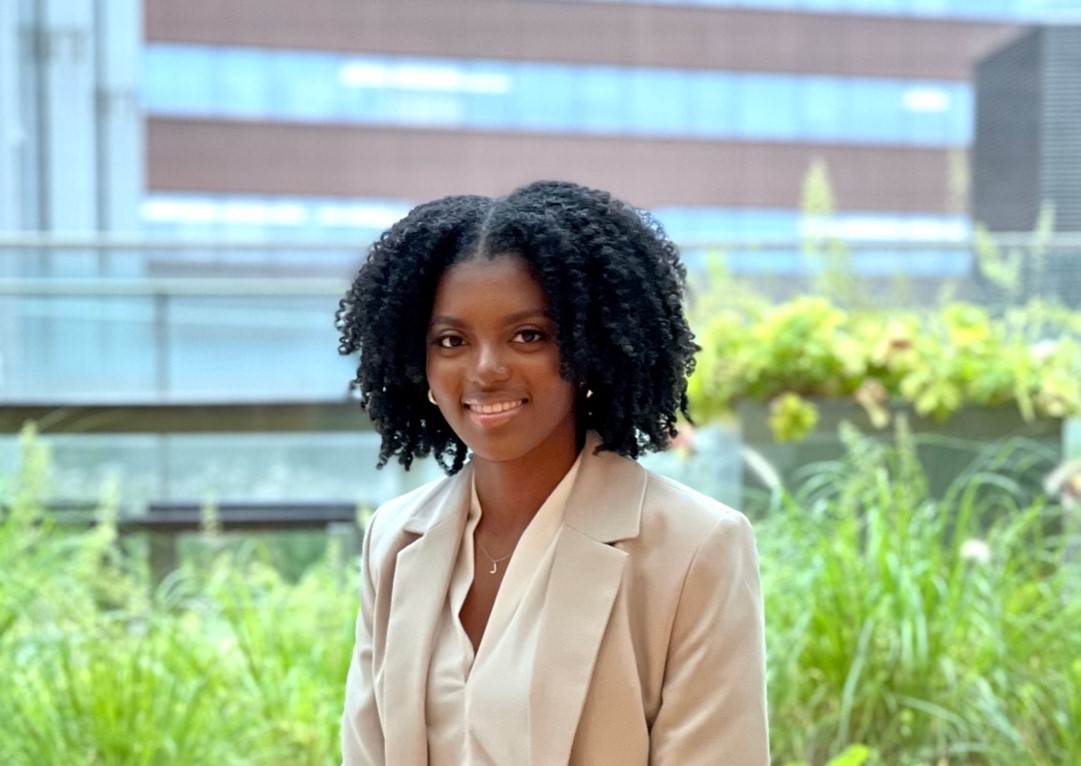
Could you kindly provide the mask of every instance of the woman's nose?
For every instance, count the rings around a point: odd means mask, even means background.
[[[475,369],[478,380],[483,383],[502,380],[507,377],[507,369],[506,362],[502,355],[502,349],[498,348],[493,344],[480,344],[477,355]]]

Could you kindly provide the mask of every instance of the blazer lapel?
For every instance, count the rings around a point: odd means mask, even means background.
[[[599,441],[592,433],[587,441],[580,471],[565,508],[564,524],[557,538],[536,655],[530,701],[531,764],[567,764],[600,646],[620,587],[627,554],[610,543],[638,536],[646,473],[636,462],[610,453],[592,454]]]
[[[434,634],[445,600],[461,536],[461,523],[467,508],[472,469],[468,466],[442,486],[444,490],[421,503],[414,515],[404,526],[406,533],[421,535],[416,541],[407,544],[397,553],[387,629],[383,684],[385,752],[387,763],[405,766],[427,766],[428,760],[425,709],[427,678]]]

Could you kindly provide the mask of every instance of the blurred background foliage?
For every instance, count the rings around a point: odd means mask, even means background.
[[[0,3],[0,678],[0,763],[336,764],[336,730],[356,604],[356,541],[370,507],[439,474],[434,465],[374,470],[378,439],[347,396],[353,361],[335,356],[334,308],[368,243],[415,204],[450,193],[500,194],[542,176],[596,185],[653,212],[679,245],[690,272],[690,313],[703,350],[690,388],[695,425],[647,465],[745,510],[755,519],[766,587],[774,752],[778,765],[1081,763],[1077,502],[1081,494],[1081,358],[1081,6],[1071,0],[461,0],[321,0],[303,4],[277,0],[42,0]]]

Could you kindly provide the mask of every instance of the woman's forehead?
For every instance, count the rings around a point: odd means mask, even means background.
[[[455,264],[443,272],[437,287],[432,308],[433,319],[438,316],[459,318],[480,312],[486,313],[521,314],[528,311],[546,311],[548,307],[547,295],[523,257],[515,254],[501,254],[492,258],[480,257]]]

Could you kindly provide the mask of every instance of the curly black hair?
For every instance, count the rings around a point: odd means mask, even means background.
[[[675,435],[678,414],[688,418],[686,386],[698,348],[683,312],[686,272],[676,248],[653,217],[603,192],[567,182],[541,181],[522,187],[505,197],[451,196],[418,206],[376,240],[336,313],[342,355],[361,352],[353,386],[382,438],[378,467],[396,455],[407,470],[413,459],[433,453],[446,472],[455,474],[466,461],[467,448],[427,398],[426,337],[437,284],[447,267],[475,258],[514,254],[524,257],[547,296],[551,318],[556,322],[562,377],[579,385],[578,429],[598,432],[602,448],[635,458],[643,451],[665,449]]]

